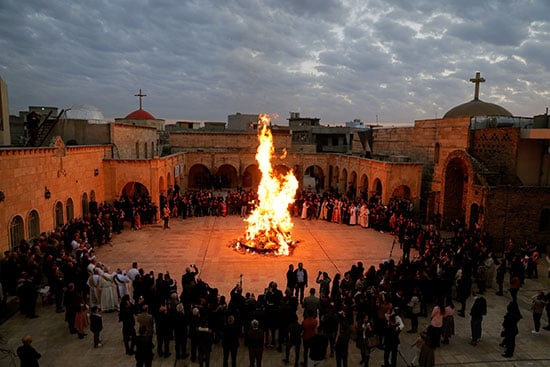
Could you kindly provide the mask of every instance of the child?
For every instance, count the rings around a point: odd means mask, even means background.
[[[100,342],[100,333],[102,329],[102,320],[101,311],[97,306],[93,306],[91,310],[93,312],[90,316],[90,330],[93,332],[94,336],[94,348],[98,348],[102,346]]]

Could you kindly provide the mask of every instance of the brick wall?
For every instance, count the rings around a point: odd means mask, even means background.
[[[228,149],[244,151],[255,151],[258,145],[257,132],[232,132],[226,131],[224,132],[179,132],[170,134],[170,145],[177,151],[185,151],[201,149],[206,150],[215,150]],[[289,149],[291,144],[291,135],[288,133],[280,133],[274,132],[273,139],[275,149],[280,150],[284,148]]]
[[[88,146],[86,147],[72,147],[66,148],[64,157],[60,157],[56,148],[39,148],[5,149],[0,150],[0,174],[1,179],[0,189],[5,195],[5,200],[0,203],[0,250],[7,250],[9,246],[9,223],[14,216],[19,215],[23,218],[25,225],[25,237],[28,237],[27,219],[29,212],[34,209],[38,212],[40,219],[40,231],[51,231],[54,227],[54,206],[58,200],[63,204],[64,223],[66,220],[66,205],[68,198],[72,199],[74,207],[74,216],[79,217],[82,213],[82,194],[87,193],[89,199],[93,189],[97,202],[104,201],[104,175],[102,162],[106,146]],[[51,195],[50,199],[45,199],[45,186],[49,190]]]
[[[158,154],[158,134],[156,128],[113,123],[114,124],[110,124],[111,143],[115,145],[115,158],[124,159],[137,159],[152,158],[153,156]]]

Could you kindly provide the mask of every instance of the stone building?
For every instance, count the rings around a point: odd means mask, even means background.
[[[492,235],[499,244],[509,237],[522,241],[528,239],[541,243],[550,240],[550,132],[547,114],[532,118],[516,117],[503,107],[479,100],[479,83],[486,81],[478,74],[471,81],[477,83],[473,100],[450,109],[442,119],[416,120],[413,127],[393,128],[379,128],[373,130],[372,144],[373,158],[388,160],[398,157],[423,164],[421,209],[426,221],[444,225],[457,218],[461,219],[471,228],[478,225]]]
[[[477,91],[474,100],[452,109],[441,119],[415,121],[414,126],[401,128],[327,127],[319,125],[319,119],[291,115],[288,126],[273,127],[275,153],[273,164],[276,171],[283,172],[292,169],[304,190],[323,191],[331,189],[353,196],[370,197],[377,194],[385,204],[394,196],[411,199],[422,221],[446,225],[455,218],[463,219],[470,227],[478,225],[489,232],[500,245],[508,237],[546,242],[550,234],[550,133],[547,114],[530,118],[516,117],[502,107],[480,101]],[[253,189],[260,179],[255,153],[257,138],[255,129],[229,129],[221,130],[195,129],[193,124],[180,128],[164,130],[164,121],[140,109],[114,122],[102,122],[96,108],[83,108],[86,112],[59,114],[44,147],[0,148],[0,249],[8,249],[22,239],[29,239],[87,213],[90,202],[111,201],[138,187],[156,201],[176,185],[184,189],[204,188],[205,179],[213,175],[223,178],[223,189]],[[329,134],[339,140],[324,143],[323,136]],[[364,158],[367,149],[372,158]],[[305,139],[297,138],[303,133],[307,134]]]

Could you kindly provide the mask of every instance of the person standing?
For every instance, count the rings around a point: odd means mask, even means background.
[[[336,336],[335,349],[336,363],[337,367],[348,367],[348,361],[349,343],[351,336],[352,329],[349,323],[344,316],[340,318],[339,324],[339,328],[337,338]]]
[[[474,302],[471,309],[470,313],[471,319],[471,331],[472,339],[469,343],[473,346],[477,346],[478,342],[482,335],[482,321],[487,312],[487,304],[485,298],[479,295],[476,295],[475,292],[471,294],[474,296]]]
[[[512,297],[512,301],[517,303],[517,295],[521,286],[521,280],[519,276],[514,273],[510,273],[510,281],[509,290]]]
[[[303,346],[304,352],[303,365],[307,366],[310,343],[311,338],[316,334],[317,330],[318,323],[316,317],[315,319],[315,314],[311,313],[306,310],[305,313],[305,318],[302,323],[303,329]],[[312,288],[313,292],[315,290]]]
[[[307,270],[303,268],[303,263],[300,262],[298,265],[298,269],[295,270],[296,288],[296,296],[299,300],[301,305],[302,304],[304,297],[304,291],[308,286],[308,279]]]
[[[288,270],[286,274],[287,284],[286,283],[286,288],[292,290],[294,293],[294,289],[296,288],[296,276],[294,270],[294,266],[293,264],[289,264]]]
[[[503,330],[501,334],[504,338],[500,346],[505,346],[505,352],[501,355],[506,358],[512,358],[515,350],[515,339],[519,332],[518,328],[518,324],[522,317],[517,303],[513,302],[510,302],[507,307],[507,312],[504,317],[504,320],[502,324]]]
[[[188,357],[187,349],[188,329],[188,321],[187,316],[184,312],[184,306],[181,302],[176,307],[176,311],[174,315],[172,320],[174,329],[175,345],[176,355],[176,360],[185,359]]]
[[[222,339],[223,351],[223,367],[229,367],[229,356],[231,356],[231,363],[232,367],[236,367],[236,363],[237,355],[239,344],[239,337],[240,331],[238,326],[235,324],[235,316],[231,315],[227,317],[226,323],[224,326]]]
[[[148,330],[146,326],[141,326],[139,329],[139,336],[136,337],[133,343],[133,348],[135,345],[135,351],[136,367],[151,367],[153,358],[154,356],[153,351],[154,345],[150,336],[148,336]]]
[[[119,307],[119,322],[122,322],[122,332],[126,355],[133,355],[134,352],[131,346],[136,336],[135,328],[135,324],[134,311],[131,303],[130,302],[129,295],[125,295],[122,299],[121,303]]]
[[[213,332],[208,328],[206,320],[203,320],[197,330],[198,350],[199,367],[209,367],[213,341]]]
[[[302,303],[303,305],[304,313],[304,317],[306,317],[306,314],[310,314],[312,317],[316,318],[320,307],[320,301],[319,297],[315,296],[316,290],[315,292],[315,288],[311,288],[310,291],[310,296],[304,298]]]
[[[168,229],[170,229],[169,225],[170,211],[168,207],[166,205],[163,210],[163,222],[164,222],[163,226],[163,230]]]
[[[17,348],[17,354],[20,360],[21,367],[39,367],[38,361],[41,357],[41,354],[36,351],[31,345],[32,341],[32,337],[29,334],[21,339],[23,345]]]
[[[251,321],[251,326],[246,335],[245,342],[248,347],[249,351],[249,359],[251,367],[261,367],[262,363],[262,358],[264,346],[264,330],[259,327],[259,321],[255,319]]]
[[[400,317],[394,313],[388,316],[388,320],[384,332],[384,367],[396,367],[397,361],[398,348],[400,343],[399,335],[401,331],[404,327],[404,325]]]
[[[317,367],[323,366],[326,358],[327,350],[329,342],[328,337],[324,334],[324,330],[320,326],[318,331],[310,340],[310,346],[309,361],[310,363],[306,366]]]
[[[538,335],[540,331],[542,314],[543,314],[547,302],[544,296],[544,293],[539,291],[536,295],[532,297],[531,302],[531,310],[533,314],[534,328],[532,331],[532,335]]]
[[[100,333],[102,330],[103,326],[101,313],[100,308],[99,310],[97,306],[93,306],[91,310],[90,321],[90,331],[93,333],[94,337],[94,348],[98,348],[102,346],[100,339]]]
[[[291,316],[292,321],[288,327],[288,338],[286,346],[284,363],[289,365],[290,361],[289,358],[291,346],[295,346],[295,359],[294,366],[297,367],[299,366],[301,342],[303,330],[303,326],[298,322],[298,318],[295,312]]]

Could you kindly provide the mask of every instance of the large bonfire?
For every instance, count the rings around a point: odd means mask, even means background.
[[[262,254],[289,255],[294,243],[291,237],[291,232],[293,225],[288,208],[294,201],[298,186],[298,182],[291,169],[285,174],[279,174],[273,171],[271,160],[274,151],[272,135],[268,127],[270,120],[269,115],[260,115],[259,122],[261,129],[258,136],[259,141],[256,156],[261,174],[261,179],[258,189],[258,202],[246,221],[248,225],[245,235],[234,243],[235,249],[242,252],[253,252]]]

